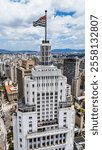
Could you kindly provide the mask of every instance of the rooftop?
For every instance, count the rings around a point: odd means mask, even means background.
[[[17,94],[18,92],[18,88],[13,86],[14,85],[5,85],[6,90],[7,94]]]
[[[18,111],[25,112],[29,112],[36,111],[36,106],[35,105],[31,105],[31,106],[21,102],[19,102],[18,105]]]
[[[28,132],[27,137],[27,139],[30,139],[36,137],[40,137],[48,135],[53,135],[57,134],[66,133],[70,130],[69,129],[65,127],[58,129],[54,129],[50,131],[49,129],[49,131],[39,132],[30,132],[32,133]]]

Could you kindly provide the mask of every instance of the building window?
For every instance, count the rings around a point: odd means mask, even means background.
[[[55,92],[55,95],[58,95],[58,92]]]
[[[34,84],[32,84],[33,89],[34,88]]]
[[[68,113],[64,112],[64,116],[65,115]]]
[[[47,92],[46,95],[47,96],[50,94]]]
[[[33,97],[33,101],[34,103],[34,99]]]
[[[41,144],[43,145],[44,146],[45,146],[45,142]]]
[[[53,92],[51,92],[50,95],[53,95]]]
[[[60,84],[62,87],[62,82]]]
[[[30,144],[32,141],[32,139],[29,139]]]
[[[19,130],[20,134],[22,132],[20,128]]]
[[[31,93],[34,95],[34,92]]]
[[[53,135],[51,135],[51,139],[53,139]]]
[[[59,98],[57,97],[59,96],[55,96],[55,99]]]
[[[28,83],[26,86],[28,87]]]
[[[28,96],[28,92],[27,90],[27,94]]]
[[[65,119],[62,121],[66,122],[66,119]]]
[[[19,119],[21,119],[21,116],[19,116]]]
[[[32,145],[29,145],[29,148],[32,149]]]
[[[29,132],[32,132],[32,130],[29,130]]]
[[[20,137],[20,142],[22,142],[22,139]]]
[[[45,93],[42,93],[42,96],[45,96]]]
[[[47,143],[48,147],[49,145],[49,140]]]
[[[37,97],[40,96],[40,93],[37,93]]]
[[[40,105],[37,105],[37,108],[40,108]]]
[[[32,117],[29,117],[29,119],[32,119]]]
[[[45,140],[45,137],[42,137],[43,140]]]
[[[20,144],[21,149],[22,148],[22,144]]]
[[[36,148],[36,144],[34,144],[34,148]]]
[[[29,124],[29,127],[32,127],[32,124]]]
[[[62,134],[60,134],[60,137],[62,137]]]
[[[40,144],[38,144],[38,148],[40,148]]]

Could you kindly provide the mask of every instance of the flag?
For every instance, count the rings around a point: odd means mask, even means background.
[[[39,26],[45,27],[46,23],[46,16],[44,16],[40,17],[37,21],[33,21],[33,25],[34,27]]]

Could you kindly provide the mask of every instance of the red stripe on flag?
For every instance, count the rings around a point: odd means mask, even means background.
[[[41,18],[40,16],[40,21],[45,20],[46,20],[46,16],[42,16]]]

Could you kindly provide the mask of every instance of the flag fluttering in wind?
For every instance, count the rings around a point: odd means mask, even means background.
[[[39,26],[45,27],[46,23],[46,16],[45,15],[41,17],[36,21],[33,21],[33,25],[34,27]]]
[[[38,26],[45,27],[45,41],[47,41],[47,10],[45,10],[45,15],[41,17],[36,21],[33,21],[33,25],[34,27]]]

